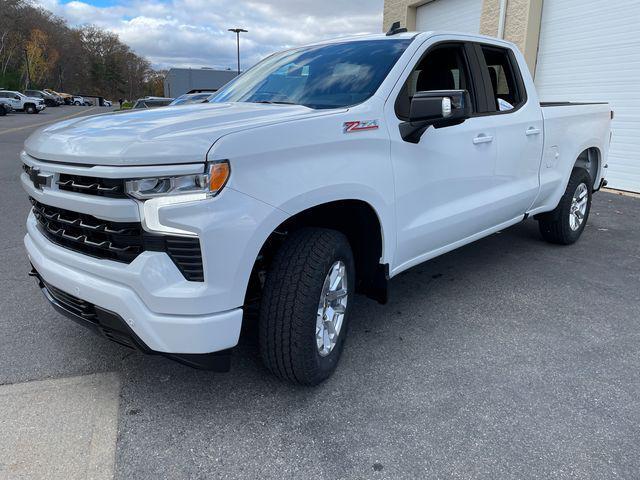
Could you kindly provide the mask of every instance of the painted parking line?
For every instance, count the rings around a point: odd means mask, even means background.
[[[26,129],[38,127],[52,123],[65,120],[91,111],[99,107],[94,106],[86,110],[79,111],[72,114],[54,119],[44,122],[17,127],[8,130],[0,131],[0,135],[11,133]]]

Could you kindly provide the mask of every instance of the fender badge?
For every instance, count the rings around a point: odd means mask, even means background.
[[[373,130],[378,129],[379,125],[378,120],[367,120],[365,121],[354,121],[344,122],[343,127],[343,133],[350,133],[362,131]]]

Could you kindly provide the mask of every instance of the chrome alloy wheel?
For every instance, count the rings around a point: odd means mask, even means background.
[[[569,221],[570,227],[573,231],[577,231],[581,226],[585,218],[586,214],[588,199],[588,186],[584,183],[580,183],[574,193],[571,204],[569,215]]]
[[[342,261],[336,261],[330,269],[325,279],[322,290],[317,312],[316,329],[316,341],[319,354],[324,357],[330,354],[337,342],[343,323],[347,305],[348,297],[348,286],[346,266]]]

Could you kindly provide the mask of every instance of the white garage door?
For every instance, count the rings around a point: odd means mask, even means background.
[[[609,101],[615,113],[608,171],[609,187],[640,192],[640,36],[638,30],[640,23],[640,0],[545,0],[543,7],[539,49],[535,80],[541,100]]]
[[[482,8],[482,0],[435,0],[417,8],[416,13],[416,29],[422,31],[443,30],[468,33],[479,33]]]

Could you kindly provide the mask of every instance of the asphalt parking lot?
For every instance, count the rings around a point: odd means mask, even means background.
[[[104,113],[104,108],[62,107],[37,115],[14,114],[0,119],[1,239],[0,360],[0,390],[36,380],[88,378],[87,391],[120,391],[110,418],[116,423],[110,440],[115,444],[115,477],[119,479],[181,478],[314,479],[518,478],[638,479],[640,472],[640,199],[601,192],[594,197],[593,211],[582,239],[572,247],[551,246],[540,239],[535,221],[528,221],[408,271],[391,282],[390,302],[385,307],[360,297],[341,364],[333,379],[314,389],[296,388],[272,378],[260,364],[254,339],[246,336],[234,356],[231,373],[219,374],[192,370],[162,358],[144,356],[112,344],[53,312],[28,274],[29,266],[22,243],[29,204],[19,185],[19,152],[33,125],[74,114]],[[0,478],[12,478],[9,462],[0,455]],[[3,415],[4,426],[22,422],[19,407],[11,417]],[[108,381],[91,383],[97,374]]]

